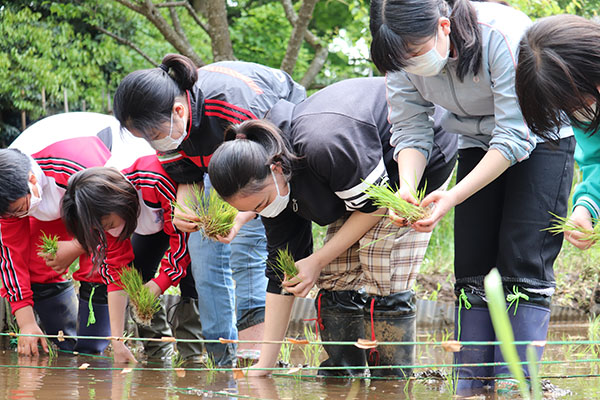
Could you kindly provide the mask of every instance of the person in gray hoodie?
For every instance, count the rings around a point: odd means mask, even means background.
[[[553,236],[543,229],[551,226],[551,213],[565,217],[572,176],[574,143],[570,126],[563,130],[556,146],[546,142],[531,133],[524,122],[515,91],[516,50],[520,39],[532,22],[524,13],[504,5],[485,2],[430,0],[372,0],[371,7],[372,59],[380,71],[387,74],[387,92],[392,133],[391,141],[399,167],[399,196],[416,204],[413,194],[432,149],[434,104],[447,109],[441,123],[444,130],[460,133],[457,185],[445,192],[435,191],[422,200],[421,206],[435,205],[432,215],[411,225],[418,231],[430,231],[446,213],[455,206],[455,292],[458,298],[455,322],[455,338],[461,341],[493,341],[495,337],[487,308],[483,286],[484,276],[494,267],[500,271],[508,300],[512,302],[509,314],[517,340],[546,340],[551,296],[555,289],[553,265],[562,245],[562,236]],[[457,391],[462,394],[493,385],[494,380],[484,378],[509,374],[505,366],[474,366],[460,365],[503,361],[499,350],[493,346],[465,346],[455,356],[458,380]],[[392,212],[389,217],[397,224],[406,224]],[[518,346],[519,355],[525,359],[525,346]]]

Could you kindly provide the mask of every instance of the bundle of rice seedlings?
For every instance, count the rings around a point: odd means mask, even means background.
[[[195,216],[198,217],[199,221],[187,220],[196,223],[205,236],[210,239],[217,240],[217,236],[225,237],[229,234],[234,224],[234,219],[239,211],[223,200],[214,190],[211,189],[207,200],[205,196],[204,188],[199,188],[195,183],[192,187],[192,193],[190,198],[186,199],[184,206],[174,201],[174,206],[184,213],[190,212],[186,208],[192,211]]]
[[[289,279],[293,278],[298,275],[298,270],[295,263],[294,259],[287,248],[285,250],[279,249],[277,255],[276,259],[275,264],[272,265],[276,272],[280,272],[284,274],[284,278]]]
[[[561,217],[551,212],[550,213],[554,218],[552,221],[553,225],[548,228],[543,229],[543,231],[547,231],[555,235],[569,231],[574,231],[582,233],[585,235],[581,240],[588,240],[594,242],[598,241],[600,238],[600,225],[598,221],[594,221],[594,226],[593,230],[588,230],[576,225],[570,221],[568,217]]]
[[[373,202],[376,206],[393,210],[399,217],[404,218],[410,223],[413,223],[429,216],[431,212],[430,209],[409,203],[396,195],[392,187],[387,183],[385,186],[379,186],[370,184],[364,192]],[[426,185],[422,189],[417,191],[414,196],[419,204],[424,197],[426,189]]]
[[[41,231],[42,234],[41,239],[42,243],[38,247],[39,251],[50,256],[55,257],[58,250],[58,243],[59,237],[56,235],[52,236],[44,234],[46,232]]]
[[[153,315],[160,309],[160,299],[154,296],[144,284],[141,274],[135,269],[130,267],[124,267],[120,273],[120,287],[128,294],[132,308],[133,317],[136,322],[146,326],[150,326]]]

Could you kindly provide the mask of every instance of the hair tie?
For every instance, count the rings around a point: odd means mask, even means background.
[[[169,69],[168,67],[161,63],[158,67],[159,68],[165,72],[168,73]]]
[[[247,139],[247,136],[243,133],[237,133],[235,137],[236,141],[238,139]]]

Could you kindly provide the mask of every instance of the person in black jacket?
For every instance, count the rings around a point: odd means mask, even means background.
[[[267,233],[268,265],[267,307],[264,340],[283,340],[294,298],[284,293],[305,297],[316,283],[320,290],[315,302],[322,341],[354,341],[366,335],[377,341],[415,341],[415,300],[412,288],[431,234],[421,233],[409,227],[399,228],[389,223],[384,210],[378,209],[363,191],[370,185],[398,185],[398,167],[393,158],[383,77],[348,80],[329,86],[296,106],[282,99],[270,110],[266,120],[246,122],[228,129],[225,142],[215,152],[209,166],[209,175],[214,188],[228,202],[241,211],[252,211],[260,214]],[[457,142],[455,137],[436,127],[434,148],[425,172],[428,190],[445,187],[454,166]],[[414,345],[372,349],[368,355],[369,365],[412,365],[414,361]],[[367,356],[363,350],[353,346],[325,345],[329,358],[322,366],[365,366]],[[294,258],[300,274],[285,281],[273,267],[278,251],[288,248]],[[312,221],[328,227],[325,245],[312,254]],[[271,368],[277,357],[279,345],[264,344],[258,368]],[[410,375],[410,370],[389,369],[371,369],[371,375]],[[319,370],[320,374],[353,375],[363,370],[342,368],[337,370]],[[262,375],[264,371],[254,370],[251,375]]]
[[[191,183],[210,189],[210,182],[204,178],[213,152],[223,140],[224,130],[229,126],[249,119],[262,118],[279,99],[297,103],[305,98],[305,90],[283,71],[252,63],[232,61],[214,63],[199,69],[186,57],[170,53],[164,58],[160,67],[136,71],[124,78],[115,93],[114,114],[121,124],[136,136],[145,138],[157,151],[159,160],[167,173],[178,185],[177,200],[182,205],[189,196]],[[220,243],[202,237],[192,216],[175,209],[174,225],[182,231],[191,232],[188,246],[192,262],[192,272],[199,295],[198,304],[203,334],[206,339],[238,339],[238,329],[241,333],[240,339],[261,339],[266,280],[263,275],[266,254],[264,230],[259,220],[254,220],[256,213],[240,213],[231,234]],[[208,355],[220,366],[230,365],[235,360],[236,346],[232,344],[207,343]]]

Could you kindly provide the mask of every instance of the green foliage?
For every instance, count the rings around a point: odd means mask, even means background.
[[[285,250],[279,249],[277,253],[275,264],[273,264],[273,268],[277,272],[283,273],[286,279],[290,279],[296,276],[299,272],[297,268],[293,257],[286,248]]]
[[[38,245],[39,252],[55,257],[58,250],[58,241],[59,237],[56,235],[50,236],[52,235],[46,235],[45,232],[41,231],[42,234],[41,239],[42,243]]]
[[[152,317],[160,308],[160,299],[154,296],[144,284],[141,274],[134,268],[127,266],[122,269],[119,276],[121,288],[128,294],[132,308],[132,313],[135,320],[139,323],[146,326],[150,326]]]
[[[422,207],[408,202],[396,195],[396,193],[389,183],[384,186],[372,185],[370,184],[364,192],[374,203],[377,207],[391,209],[400,217],[405,218],[409,223],[413,223],[428,216],[430,212],[428,209]],[[425,188],[418,190],[414,195],[415,199],[419,202],[424,198]]]
[[[197,184],[192,185],[191,196],[186,200],[184,205],[174,202],[174,207],[187,214],[187,210],[191,210],[198,220],[187,220],[196,223],[206,237],[217,241],[217,236],[227,236],[230,232],[234,224],[234,220],[238,210],[231,206],[220,197],[214,189],[210,190],[208,198],[205,195],[204,188],[200,188]]]

